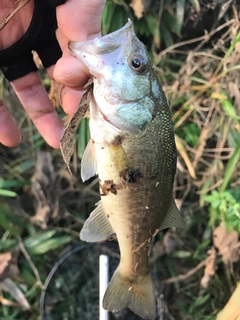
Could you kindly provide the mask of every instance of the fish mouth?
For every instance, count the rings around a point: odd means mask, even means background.
[[[101,60],[104,55],[108,55],[116,51],[121,45],[121,47],[126,45],[132,40],[135,35],[132,22],[129,18],[128,21],[122,28],[104,36],[100,36],[100,35],[93,39],[82,42],[69,42],[68,47],[72,55],[81,60],[89,69],[90,73],[94,74],[97,70],[101,68]]]

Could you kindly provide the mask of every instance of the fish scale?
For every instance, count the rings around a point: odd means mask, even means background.
[[[70,51],[86,65],[93,77],[94,88],[90,103],[90,125],[91,139],[85,151],[82,161],[82,179],[86,180],[97,173],[99,178],[101,200],[84,225],[80,234],[81,239],[89,242],[102,241],[116,236],[119,244],[121,256],[120,263],[111,280],[104,296],[103,305],[107,310],[116,311],[128,307],[134,312],[144,318],[155,319],[156,315],[156,304],[154,296],[154,287],[149,268],[149,256],[154,238],[159,230],[169,227],[183,227],[184,223],[172,197],[173,182],[176,169],[176,150],[170,112],[166,98],[151,63],[144,46],[135,35],[131,20],[124,27],[111,34],[81,43],[69,43]]]

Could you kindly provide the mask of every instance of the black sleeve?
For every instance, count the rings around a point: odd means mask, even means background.
[[[48,2],[50,5],[51,6],[54,8],[55,8],[59,5],[63,4],[67,1],[65,0],[48,0]]]
[[[35,0],[34,3],[35,6],[32,19],[29,27],[25,34],[12,46],[4,50],[0,51],[0,67],[3,73],[8,80],[11,81],[24,76],[33,71],[37,70],[35,63],[34,63],[31,51],[35,50],[38,54],[45,68],[55,64],[62,54],[61,50],[56,38],[55,33],[57,26],[55,9],[49,3],[56,5],[61,4],[66,1],[58,0]]]

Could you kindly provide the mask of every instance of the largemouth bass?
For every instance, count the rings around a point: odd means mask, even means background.
[[[114,312],[127,307],[140,316],[149,319],[156,319],[156,307],[153,282],[149,270],[149,256],[153,239],[159,230],[170,227],[183,227],[184,223],[173,199],[172,192],[174,178],[176,167],[176,152],[172,122],[168,104],[165,96],[144,46],[136,36],[134,32],[132,23],[130,19],[124,27],[108,35],[84,42],[78,43],[70,42],[69,47],[71,52],[85,64],[93,78],[94,87],[90,103],[90,125],[91,139],[84,153],[81,166],[82,179],[86,180],[98,173],[99,180],[101,200],[84,225],[80,234],[82,240],[90,242],[102,241],[116,236],[119,244],[121,256],[120,263],[111,280],[105,294],[103,301],[103,308]]]

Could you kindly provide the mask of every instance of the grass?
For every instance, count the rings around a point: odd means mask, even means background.
[[[240,169],[239,160],[240,156],[239,61],[240,34],[237,10],[233,2],[223,16],[219,7],[207,8],[199,1],[174,1],[153,1],[148,13],[138,21],[128,3],[122,0],[108,0],[103,18],[103,34],[123,26],[128,16],[134,20],[136,31],[149,50],[171,106],[178,151],[178,161],[174,192],[186,222],[185,230],[170,230],[159,233],[153,249],[152,262],[153,271],[161,281],[159,292],[165,294],[159,303],[165,310],[165,319],[188,320],[214,319],[227,302],[240,277],[240,269],[237,263],[224,264],[221,255],[215,251],[214,269],[212,274],[207,274],[205,265],[209,265],[210,249],[214,249],[213,232],[218,225],[225,225],[230,234],[233,228],[240,233]],[[23,309],[24,298],[15,299],[5,290],[0,290],[0,319],[39,319],[40,299],[44,282],[56,262],[69,252],[69,257],[56,269],[47,291],[47,305],[54,313],[53,305],[71,310],[69,317],[61,308],[62,319],[75,319],[80,315],[86,320],[97,314],[98,305],[97,280],[97,260],[100,252],[107,252],[111,257],[113,266],[117,264],[119,258],[117,247],[105,246],[87,248],[77,253],[71,250],[84,244],[79,240],[79,231],[98,199],[97,179],[84,184],[80,180],[80,159],[89,137],[88,120],[83,120],[78,131],[79,137],[71,166],[74,175],[70,175],[58,151],[49,148],[26,117],[8,85],[1,82],[1,89],[10,109],[14,106],[14,114],[21,127],[23,140],[19,146],[11,149],[0,146],[0,253],[12,253],[10,261],[0,255],[0,265],[5,270],[0,282],[6,277],[12,279],[16,291],[20,290],[30,305],[30,309]],[[203,34],[188,34],[189,24],[197,32],[197,27],[209,12],[217,17],[214,24]],[[138,319],[131,314],[123,314],[117,319]],[[200,286],[204,275],[209,276],[206,287]],[[57,312],[52,319],[60,319]],[[47,87],[50,83],[44,77]],[[78,306],[85,306],[84,311]]]

